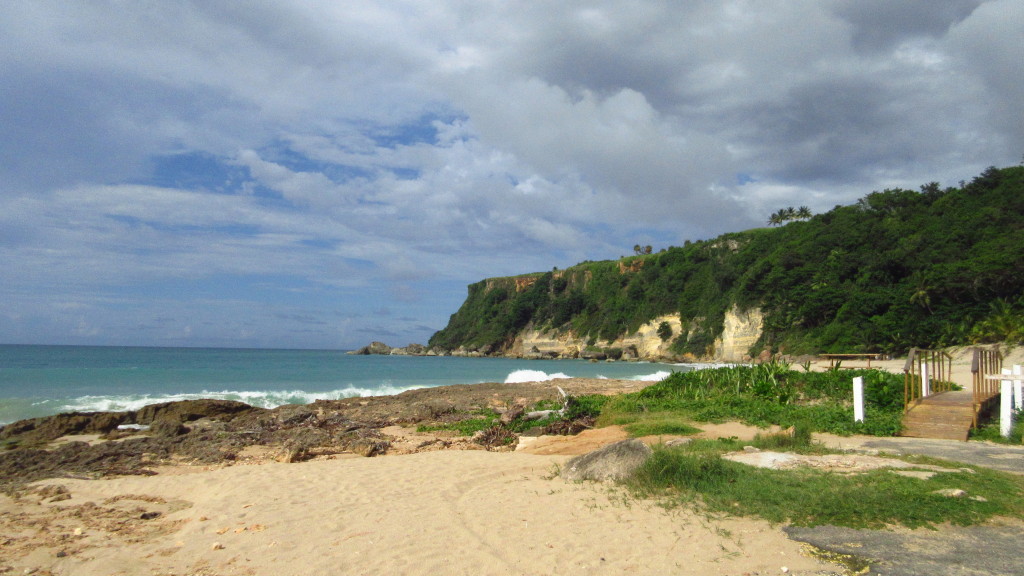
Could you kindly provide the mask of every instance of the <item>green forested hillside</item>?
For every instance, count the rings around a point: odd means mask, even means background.
[[[904,352],[909,348],[1024,339],[1024,166],[1001,169],[991,168],[961,187],[942,189],[933,182],[916,191],[896,189],[870,193],[852,206],[838,206],[825,213],[775,228],[751,230],[615,261],[585,262],[569,269],[479,282],[470,286],[467,300],[445,328],[431,337],[430,345],[450,349],[462,346],[499,352],[526,326],[572,331],[594,342],[612,340],[661,315],[678,313],[689,334],[665,334],[677,352],[704,356],[721,331],[726,310],[735,304],[742,309],[760,307],[765,316],[764,334],[754,348],[793,353],[834,352]]]

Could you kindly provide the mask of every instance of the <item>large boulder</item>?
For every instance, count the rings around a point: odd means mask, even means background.
[[[638,439],[631,439],[614,443],[587,454],[575,457],[568,461],[562,472],[562,476],[571,481],[594,480],[598,481],[623,479],[633,474],[653,453],[651,448]]]

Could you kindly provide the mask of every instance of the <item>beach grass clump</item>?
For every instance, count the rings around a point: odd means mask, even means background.
[[[651,412],[615,412],[603,419],[603,425],[613,424],[622,426],[631,437],[636,437],[660,435],[678,435],[682,436],[695,434],[701,431],[692,425],[692,420],[685,415],[675,411],[665,411]]]
[[[600,394],[576,395],[568,395],[565,400],[565,407],[564,418],[571,420],[588,417],[595,418],[599,416],[603,408],[612,397]]]
[[[987,441],[997,443],[1019,445],[1024,443],[1024,424],[1021,420],[1024,415],[1022,412],[1017,412],[1008,437],[1002,436],[998,419],[980,423],[978,427],[971,430],[970,437],[971,440]]]
[[[625,484],[637,497],[652,497],[670,505],[695,505],[707,513],[759,517],[774,522],[805,526],[825,524],[858,528],[882,528],[888,526],[933,527],[946,523],[961,525],[978,524],[996,516],[1019,517],[1024,511],[1024,478],[1001,472],[946,463],[950,470],[925,479],[907,477],[882,469],[856,474],[846,474],[812,469],[778,470],[754,467],[723,459],[720,455],[736,442],[701,441],[678,447],[655,446],[653,455]],[[946,489],[964,490],[968,496],[951,497],[942,493]]]
[[[474,435],[475,442],[489,448],[494,448],[514,444],[517,440],[517,436],[511,429],[504,425],[498,424],[485,429]]]
[[[678,435],[682,436],[695,434],[701,431],[699,429],[680,419],[673,417],[674,418],[652,419],[645,419],[623,426],[627,433],[632,437],[667,435]]]
[[[660,382],[639,391],[613,398],[602,407],[598,425],[627,424],[632,416],[654,413],[675,413],[679,418],[697,422],[717,422],[736,420],[759,427],[778,425],[785,428],[799,424],[813,431],[834,433],[843,435],[858,434],[892,436],[899,432],[902,418],[903,380],[901,375],[875,370],[801,372],[791,369],[789,363],[771,362],[754,366],[733,366],[687,372],[675,372]],[[861,422],[854,422],[852,400],[852,377],[864,377],[865,387],[866,419]]]
[[[593,395],[567,396],[562,402],[551,400],[543,400],[531,407],[529,411],[552,411],[549,415],[542,418],[529,419],[519,416],[510,421],[502,422],[500,413],[492,409],[482,409],[468,414],[462,419],[446,422],[420,424],[416,430],[420,432],[443,431],[453,431],[462,436],[472,436],[489,429],[500,426],[512,433],[521,433],[534,428],[551,429],[571,429],[571,426],[558,426],[562,424],[571,424],[585,421],[588,428],[610,397],[593,393]]]
[[[486,409],[469,414],[464,418],[455,421],[427,423],[418,425],[417,432],[453,431],[462,436],[471,436],[481,431],[489,428],[495,425],[499,422],[500,415],[492,409]]]

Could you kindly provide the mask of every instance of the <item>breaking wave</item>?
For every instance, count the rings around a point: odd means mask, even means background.
[[[522,369],[514,371],[507,376],[504,383],[509,384],[513,383],[536,382],[544,382],[557,379],[566,379],[572,377],[562,373],[549,374],[545,372],[537,370],[532,370]]]
[[[655,373],[637,376],[628,379],[632,380],[652,382],[658,382],[668,377],[672,373],[668,371],[659,371]]]
[[[548,373],[538,370],[521,369],[511,372],[504,381],[506,384],[530,382],[545,382],[553,380],[573,378],[574,377],[560,372],[556,373]],[[655,382],[662,380],[672,373],[668,371],[659,371],[654,373],[634,375],[620,378],[625,380],[629,380]],[[600,375],[595,376],[580,376],[589,378],[602,379],[609,379],[608,376]]]
[[[375,389],[351,387],[329,391],[317,392],[310,392],[299,390],[261,391],[204,391],[196,393],[124,395],[114,396],[84,396],[67,400],[60,408],[59,412],[82,411],[134,411],[148,405],[177,401],[205,399],[231,400],[243,402],[252,406],[263,408],[273,408],[287,404],[307,404],[319,400],[335,400],[352,397],[392,395],[423,386],[400,387],[396,386],[382,386]]]

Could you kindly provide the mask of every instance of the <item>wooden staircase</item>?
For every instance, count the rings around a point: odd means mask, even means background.
[[[946,439],[966,441],[974,420],[974,399],[971,391],[950,391],[936,394],[915,400],[905,413],[902,421],[903,429],[900,435],[908,437]]]

